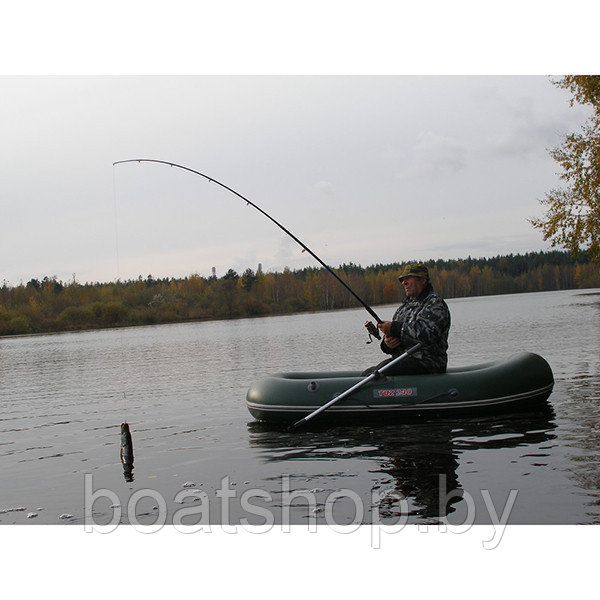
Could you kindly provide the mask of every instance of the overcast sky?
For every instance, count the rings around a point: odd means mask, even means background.
[[[221,276],[228,268],[278,270],[316,264],[289,237],[237,197],[191,173],[157,164],[112,165],[113,161],[143,157],[171,161],[204,172],[246,196],[286,226],[329,265],[351,262],[363,265],[418,259],[476,257],[549,248],[526,220],[543,212],[538,200],[557,183],[557,166],[547,152],[586,118],[584,109],[569,106],[569,94],[555,87],[546,76],[130,76],[0,77],[1,187],[2,232],[0,278],[15,284],[46,275],[65,280],[103,281],[141,276],[185,276],[195,272],[208,276],[213,265]]]

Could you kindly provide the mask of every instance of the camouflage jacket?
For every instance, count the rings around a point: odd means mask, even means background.
[[[407,298],[396,311],[393,317],[390,335],[401,339],[401,345],[391,350],[382,340],[381,347],[383,352],[396,356],[402,353],[419,342],[423,345],[421,349],[412,356],[420,361],[430,373],[442,373],[446,371],[447,363],[448,335],[451,321],[448,306],[440,296],[434,292],[429,283],[417,298]]]

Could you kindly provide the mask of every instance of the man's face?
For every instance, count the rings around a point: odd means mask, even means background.
[[[426,286],[427,282],[426,278],[409,275],[403,278],[401,282],[407,296],[411,298],[417,297],[423,290]]]

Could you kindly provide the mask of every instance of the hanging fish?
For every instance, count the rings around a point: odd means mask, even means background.
[[[121,423],[121,438],[120,457],[123,465],[124,477],[127,482],[133,481],[133,468],[134,458],[132,438],[129,426],[127,422]]]

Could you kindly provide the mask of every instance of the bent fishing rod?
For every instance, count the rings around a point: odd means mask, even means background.
[[[181,169],[195,174],[204,178],[216,184],[237,196],[265,216],[292,238],[295,242],[299,244],[303,250],[307,252],[332,275],[336,278],[367,311],[379,324],[383,322],[370,306],[365,303],[334,271],[309,248],[285,227],[265,211],[250,200],[228,186],[205,174],[185,166],[162,160],[142,158],[143,159],[130,159],[113,162],[113,166],[120,164],[136,162],[141,163],[141,162],[158,163]],[[378,334],[377,330],[373,327],[375,334],[372,330],[368,330],[374,335]]]

